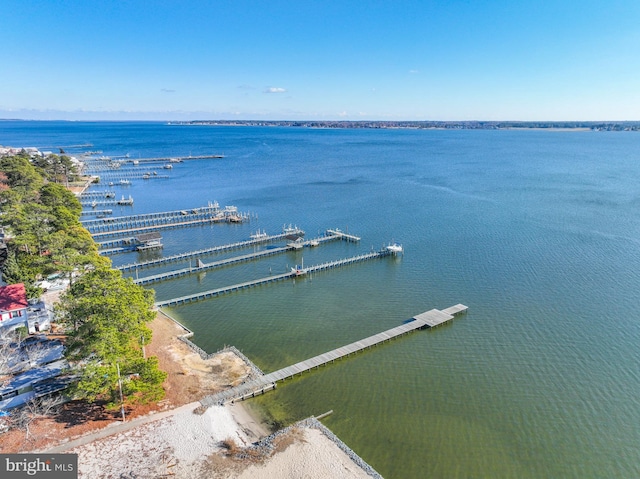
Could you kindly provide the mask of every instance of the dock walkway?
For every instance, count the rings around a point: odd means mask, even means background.
[[[92,191],[86,191],[79,194],[81,201],[90,198],[115,198],[116,194],[115,190],[103,190],[101,191],[96,190]]]
[[[442,310],[433,309],[413,317],[411,321],[399,326],[327,352],[249,381],[230,389],[204,398],[200,401],[203,406],[207,407],[249,398],[275,388],[278,382],[350,355],[364,350],[419,329],[427,327],[431,328],[452,320],[455,316],[467,311],[467,306],[458,304],[449,308]]]
[[[207,155],[186,156],[166,157],[142,158],[128,158],[127,161],[132,162],[136,161],[139,163],[164,162],[179,162],[193,160],[218,159],[224,158],[224,155],[220,154],[211,154]]]
[[[131,198],[126,198],[122,199],[110,198],[112,199],[98,200],[81,200],[81,206],[84,208],[90,208],[88,207],[94,208],[98,206],[110,206],[123,205],[123,201],[127,201]]]
[[[204,263],[200,261],[198,265],[176,270],[134,279],[134,283],[141,285],[145,285],[157,282],[176,278],[229,265],[253,260],[290,251],[295,251],[297,248],[292,245],[287,246],[263,250],[239,256],[224,259],[210,263]],[[300,245],[304,247],[308,247],[315,243],[316,244],[333,240],[339,240],[338,236],[326,236],[302,242]]]
[[[299,277],[311,273],[377,258],[380,258],[391,255],[387,249],[382,251],[369,253],[334,261],[328,262],[305,268],[301,270],[296,270],[278,275],[274,275],[229,286],[166,300],[156,302],[155,306],[159,308],[169,306],[175,306],[210,298],[236,291],[261,285]]]
[[[343,240],[351,242],[358,242],[362,239],[361,238],[357,236],[345,233],[338,229],[330,229],[325,232],[330,235],[335,235],[341,237]]]
[[[100,233],[107,233],[122,230],[133,229],[146,226],[151,226],[159,224],[165,224],[172,221],[177,221],[215,216],[222,211],[218,206],[207,206],[190,209],[133,215],[122,216],[106,219],[94,219],[81,221],[83,225],[91,234]]]
[[[167,179],[171,177],[166,174],[150,174],[139,172],[132,172],[113,170],[107,173],[102,173],[92,174],[92,176],[98,177],[100,183],[109,182],[116,184],[122,180],[139,180],[162,179]],[[118,186],[130,186],[121,184]]]
[[[153,225],[94,233],[91,234],[94,239],[110,237],[117,237],[127,235],[136,235],[146,232],[178,228],[188,226],[192,226],[200,224],[230,222],[238,223],[243,222],[248,218],[248,214],[235,213],[232,215],[219,214],[214,216],[208,215],[190,215],[168,219],[167,221]],[[110,243],[110,241],[97,241],[97,244],[101,247],[106,243]]]
[[[102,216],[102,217],[113,214],[113,210],[111,209],[97,210],[93,209],[91,210],[84,210],[80,212],[81,217],[86,216]]]
[[[199,250],[182,253],[147,261],[127,264],[116,267],[116,269],[123,271],[133,270],[143,268],[152,267],[173,262],[176,262],[200,256],[204,256],[246,247],[272,242],[286,238],[291,233],[285,233],[274,235],[223,245],[213,247]],[[301,230],[297,230],[301,234],[305,233]]]

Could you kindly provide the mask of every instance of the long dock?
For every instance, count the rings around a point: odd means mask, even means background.
[[[144,163],[156,163],[160,162],[165,163],[179,163],[185,161],[215,159],[221,159],[226,157],[222,154],[210,154],[206,155],[195,155],[184,156],[162,157],[135,158],[133,157],[106,157],[89,159],[91,161],[100,164],[106,162],[125,164],[132,164],[134,165]]]
[[[209,254],[213,254],[279,240],[287,237],[291,233],[282,233],[284,234],[275,235],[224,245],[193,251],[187,252],[147,261],[127,264],[115,268],[124,271],[147,267],[151,267],[172,262],[175,262]],[[132,251],[127,246],[134,238],[121,238],[97,243],[102,248],[106,248],[100,250],[98,254],[105,255],[115,254]],[[304,235],[303,230],[297,230],[300,234]]]
[[[328,234],[338,236],[342,239],[349,242],[358,242],[362,239],[361,238],[357,236],[348,234],[338,229],[330,229],[325,232]]]
[[[224,259],[210,263],[204,263],[199,260],[198,265],[172,271],[134,279],[134,283],[141,285],[145,285],[161,281],[180,277],[242,262],[246,262],[252,260],[296,250],[297,248],[291,244],[283,247],[268,249],[230,258]],[[306,247],[328,241],[341,239],[337,236],[325,236],[300,243],[301,247]]]
[[[95,210],[91,209],[93,210],[84,210],[80,212],[81,217],[84,216],[100,216],[102,217],[113,214],[113,209]]]
[[[135,171],[121,170],[115,170],[110,170],[102,172],[87,171],[86,174],[97,177],[100,184],[113,183],[113,186],[130,186],[132,183],[126,184],[121,183],[121,180],[139,180],[162,179],[167,179],[171,177],[166,172],[169,170],[164,170],[166,174],[160,174],[157,172]]]
[[[204,398],[200,401],[203,406],[207,407],[250,398],[276,388],[276,383],[343,358],[414,331],[419,329],[435,327],[450,321],[456,316],[467,311],[468,307],[462,304],[458,304],[449,308],[442,310],[433,309],[415,316],[408,322],[399,326],[335,349],[265,375],[256,379],[248,381],[238,386]]]
[[[124,205],[122,206],[132,205],[131,197],[125,198],[119,199],[115,198],[103,200],[97,201],[99,200],[88,201],[90,200],[85,200],[81,201],[81,207],[86,208],[90,207],[93,208],[99,206],[107,206]]]
[[[91,233],[104,233],[121,230],[133,229],[146,226],[151,226],[169,223],[173,221],[181,220],[194,219],[213,216],[222,212],[218,205],[210,205],[212,206],[199,207],[186,210],[180,210],[143,214],[122,216],[106,219],[101,219],[83,220],[82,225]]]
[[[208,223],[219,223],[223,222],[238,223],[244,222],[249,216],[248,214],[233,213],[233,215],[219,214],[214,216],[194,217],[197,215],[192,215],[192,217],[186,216],[181,219],[176,217],[171,221],[159,224],[134,228],[129,228],[104,232],[92,233],[92,238],[97,239],[111,237],[119,237],[129,235],[137,235],[142,233],[167,229],[171,229]],[[96,243],[101,247],[110,241],[98,242]]]
[[[128,158],[127,161],[132,162],[137,161],[138,163],[161,162],[178,162],[194,160],[217,159],[221,159],[225,157],[224,155],[220,154],[211,154],[209,155],[184,156],[166,157],[144,158]]]
[[[215,289],[171,299],[156,302],[155,306],[159,308],[169,306],[175,306],[219,296],[228,293],[261,285],[299,277],[311,273],[377,258],[381,258],[392,254],[387,250],[379,251],[334,261],[324,263],[302,269],[293,270],[289,272],[277,275],[270,276],[225,287]]]
[[[101,191],[96,190],[92,191],[86,191],[79,194],[82,201],[88,198],[113,198],[116,196],[116,192],[113,190],[105,190]]]
[[[200,256],[204,256],[243,248],[285,239],[293,234],[300,237],[305,235],[304,231],[296,227],[295,230],[284,233],[273,235],[262,236],[248,240],[225,245],[222,245],[204,249],[186,252],[142,262],[131,263],[115,267],[122,271],[132,270],[157,266],[168,263],[181,261]]]
[[[113,174],[117,174],[121,172],[146,174],[153,175],[154,173],[158,174],[158,170],[168,170],[173,169],[173,166],[170,168],[165,165],[161,166],[158,168],[153,168],[147,165],[136,165],[129,163],[124,163],[119,160],[114,160],[110,163],[102,163],[87,165],[84,171],[93,175],[99,175],[102,173]]]

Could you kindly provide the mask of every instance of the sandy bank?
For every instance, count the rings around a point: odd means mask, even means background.
[[[253,479],[282,478],[300,478],[319,479],[380,477],[369,473],[320,429],[310,426],[293,426],[252,447],[252,443],[264,432],[242,405],[210,407],[202,414],[194,413],[199,403],[193,403],[177,409],[174,415],[104,438],[70,449],[66,452],[79,454],[79,478],[95,479],[129,477],[171,477],[188,479],[223,478]]]

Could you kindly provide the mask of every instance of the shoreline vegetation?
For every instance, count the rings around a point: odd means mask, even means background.
[[[284,472],[291,477],[340,478],[382,477],[314,417],[286,427],[247,404],[202,407],[201,398],[232,387],[264,373],[233,345],[209,354],[189,340],[194,333],[162,310],[153,307],[154,292],[135,285],[111,267],[110,261],[99,256],[96,243],[79,221],[81,206],[76,196],[90,185],[91,178],[82,177],[73,169],[73,179],[55,169],[62,158],[52,154],[35,166],[26,154],[1,158],[0,205],[10,232],[10,260],[2,265],[7,280],[28,284],[31,298],[43,294],[34,281],[59,268],[68,277],[69,289],[48,300],[55,301],[65,329],[66,356],[73,364],[80,381],[71,388],[70,400],[50,414],[35,416],[26,432],[16,427],[3,434],[1,452],[73,452],[79,454],[79,477],[106,477],[168,474],[183,478],[208,477],[274,477]],[[121,363],[135,380],[120,381],[112,369]],[[42,215],[47,215],[48,229],[37,228],[42,224]],[[118,382],[126,394],[118,402]],[[39,216],[30,222],[25,222],[37,209]],[[84,338],[87,326],[91,334]]]
[[[439,129],[501,130],[549,130],[572,131],[640,131],[640,121],[366,121],[278,120],[192,120],[190,121],[168,121],[167,124],[171,126],[253,126],[292,127],[328,129]]]
[[[164,123],[170,126],[248,126],[314,128],[321,129],[416,129],[449,130],[522,130],[572,131],[640,131],[640,120],[628,121],[607,121],[603,120],[589,121],[499,121],[477,120],[444,121],[432,120],[395,120],[391,121],[379,120],[235,120],[217,119],[219,120],[105,120],[114,123],[134,123],[138,121],[148,123]],[[58,121],[80,122],[84,120],[41,120],[0,118],[0,122],[41,122]]]

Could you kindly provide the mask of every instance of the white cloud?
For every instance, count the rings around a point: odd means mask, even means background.
[[[346,117],[348,115],[346,111],[341,111],[343,112],[339,112],[338,115],[340,117]]]
[[[285,88],[277,87],[269,87],[263,92],[266,93],[283,93],[287,91]]]
[[[409,72],[411,74],[417,74],[418,72],[418,70],[412,69],[410,69]]]
[[[174,93],[177,91],[173,89],[162,88],[161,91],[161,92],[166,93]]]

